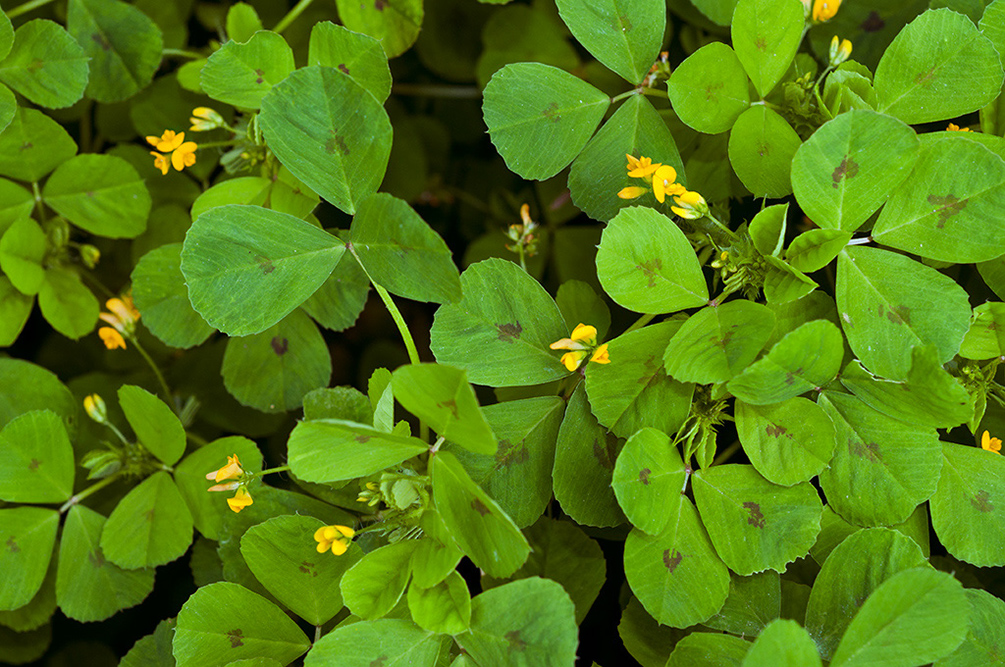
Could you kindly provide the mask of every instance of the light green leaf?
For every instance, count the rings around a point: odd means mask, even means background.
[[[337,627],[314,644],[304,662],[305,667],[371,667],[375,663],[384,667],[433,667],[440,649],[440,637],[421,629],[407,619],[379,619],[368,621],[361,621]]]
[[[30,216],[35,206],[34,197],[26,188],[6,179],[0,179],[0,236],[12,224],[22,218]],[[0,132],[4,131],[0,127]]]
[[[311,30],[308,59],[308,66],[320,66],[336,68],[370,92],[381,103],[385,102],[390,94],[392,81],[387,59],[379,41],[370,36],[351,31],[345,27],[328,21],[318,21]]]
[[[994,100],[1000,93],[1003,80],[1002,65],[990,40],[983,36],[971,20],[963,15],[946,8],[927,11],[903,28],[884,53],[876,70],[874,83],[879,103],[878,109],[911,124],[955,118],[977,110]]]
[[[149,84],[160,64],[164,45],[161,31],[155,23],[137,7],[117,0],[69,0],[67,14],[67,29],[90,59],[90,79],[87,89],[88,97],[102,103],[118,102],[130,98]]]
[[[32,410],[13,419],[0,430],[0,499],[10,502],[31,503],[60,503],[68,499],[73,492],[74,472],[74,452],[62,420],[56,413],[50,410]]]
[[[818,284],[801,272],[797,270],[784,261],[774,256],[764,256],[763,258],[768,265],[764,280],[763,293],[768,304],[779,304],[788,303],[802,298],[815,290]]]
[[[98,301],[91,291],[85,286],[77,273],[65,268],[53,267],[46,270],[45,279],[39,290],[38,301],[43,316],[54,329],[65,336],[75,340],[92,332],[97,321],[100,309]]]
[[[144,255],[133,270],[131,277],[133,288],[132,293],[136,307],[142,314],[141,322],[159,339],[169,346],[187,349],[205,342],[214,331],[192,307],[184,277],[181,271],[181,255],[183,247],[182,243],[174,243],[155,248]]]
[[[942,463],[939,453],[938,438],[934,428],[905,423],[882,414],[853,396],[826,391],[818,401],[834,423],[837,446],[829,467],[820,474],[820,481],[831,507],[847,521],[864,526],[891,525],[905,521],[919,504],[928,499],[935,492]]]
[[[116,506],[102,530],[100,546],[107,559],[120,567],[131,570],[140,568],[153,567],[173,561],[185,553],[192,541],[193,519],[170,474],[159,470],[132,489]]]
[[[920,142],[912,129],[897,119],[867,110],[855,110],[840,115],[821,126],[796,152],[792,163],[791,176],[794,195],[806,214],[820,227],[854,232],[888,199],[895,188],[907,178],[918,157]]]
[[[636,312],[661,314],[699,306],[708,301],[709,295],[707,286],[691,244],[677,225],[664,215],[650,208],[634,206],[620,211],[604,229],[596,260],[598,276],[602,286],[616,303]]]
[[[379,101],[364,87],[337,69],[327,67],[313,66],[298,69],[272,88],[262,100],[258,121],[270,149],[290,172],[322,197],[346,213],[353,214],[361,201],[377,190],[386,169],[391,147],[392,128],[386,112]]]
[[[708,627],[741,636],[756,636],[774,620],[779,618],[781,610],[781,585],[778,573],[770,570],[762,573],[746,576],[731,574],[729,594],[723,606],[717,614],[703,624]]]
[[[737,56],[761,97],[765,97],[781,79],[788,69],[802,40],[804,24],[804,6],[796,0],[744,0],[736,4],[731,24],[732,43]]]
[[[838,257],[836,297],[845,335],[852,350],[869,370],[881,376],[896,380],[906,379],[910,371],[912,348],[917,345],[934,344],[937,350],[939,363],[945,363],[959,351],[961,341],[968,330],[970,311],[967,293],[952,279],[903,255],[876,248],[858,246],[846,248]]]
[[[965,593],[970,604],[969,630],[963,643],[951,654],[942,658],[934,663],[936,667],[966,667],[979,664],[992,665],[1001,664],[1002,658],[998,648],[1002,645],[1002,629],[1005,622],[1005,602],[984,590],[966,589]]]
[[[115,156],[84,154],[72,158],[58,167],[46,183],[42,193],[45,203],[74,224],[96,235],[112,238],[134,238],[145,231],[151,207],[151,197],[143,181],[128,162]]]
[[[417,542],[410,540],[404,540],[380,547],[363,555],[353,557],[357,561],[343,576],[341,582],[341,593],[346,605],[354,615],[370,620],[382,617],[393,609],[404,592],[410,578],[409,563]]]
[[[50,108],[61,108],[68,107],[80,100],[87,85],[89,72],[88,57],[83,49],[63,27],[52,21],[36,18],[20,26],[15,32],[13,45],[9,53],[0,63],[0,80],[36,104]],[[24,157],[15,153],[10,156]]]
[[[388,57],[395,57],[405,52],[416,40],[422,24],[424,12],[422,0],[383,0],[379,3],[360,3],[355,0],[336,0],[340,21],[350,30],[367,35],[379,41]]]
[[[822,663],[816,647],[808,633],[796,621],[787,619],[778,619],[765,628],[754,642],[742,663],[742,667],[820,667]]]
[[[422,588],[414,584],[409,587],[407,598],[409,610],[416,623],[428,631],[445,634],[457,635],[467,631],[470,627],[471,609],[471,598],[465,579],[456,571],[452,571],[445,580],[429,588]]]
[[[452,365],[466,370],[471,383],[498,386],[522,386],[541,383],[566,377],[568,373],[559,361],[560,354],[549,349],[549,344],[569,335],[561,314],[551,297],[538,282],[514,263],[499,259],[490,259],[472,265],[460,275],[464,297],[458,302],[441,306],[437,311],[431,332],[431,348],[439,363]]]
[[[664,356],[664,363],[668,374],[681,381],[709,384],[727,381],[741,373],[755,358],[767,341],[774,326],[774,315],[766,306],[742,299],[738,299],[713,307],[704,308],[684,322],[667,346]]]
[[[185,449],[186,437],[184,428],[172,410],[160,399],[146,390],[134,385],[122,385],[118,391],[119,405],[138,440],[146,449],[165,464],[171,466],[180,459]]]
[[[45,232],[31,217],[25,217],[13,223],[0,238],[0,267],[15,288],[25,295],[32,296],[38,292],[45,278],[43,263],[49,244]]]
[[[228,41],[211,55],[201,71],[200,82],[202,90],[213,99],[242,108],[258,109],[267,93],[296,69],[292,51],[282,36],[273,32],[260,30],[245,42]]]
[[[733,49],[721,42],[711,42],[693,53],[674,70],[667,82],[668,93],[672,105],[682,122],[697,131],[709,134],[717,134],[729,130],[737,119],[750,105],[747,74]]]
[[[18,359],[0,356],[0,429],[21,414],[34,410],[51,410],[60,416],[71,439],[76,435],[81,414],[80,403],[60,381],[54,373],[40,366]]]
[[[843,231],[839,229],[830,229],[823,228],[809,230],[794,238],[785,252],[785,259],[790,265],[802,272],[813,272],[821,269],[835,259],[852,238],[852,232]]]
[[[6,347],[12,345],[16,340],[24,327],[31,312],[34,302],[34,298],[23,294],[14,287],[6,276],[0,276],[0,347]]]
[[[789,204],[785,203],[768,206],[756,214],[749,224],[748,231],[755,247],[762,255],[773,256],[779,256],[784,246],[786,227],[786,220]]]
[[[611,484],[620,505],[633,525],[649,535],[660,535],[671,517],[679,513],[677,507],[683,497],[682,492],[688,482],[684,464],[679,452],[666,433],[650,428],[643,428],[630,437],[618,457],[613,474]]]
[[[787,488],[773,484],[759,475],[753,467],[733,464],[716,466],[700,470],[693,477],[693,489],[700,514],[718,554],[730,569],[740,575],[748,575],[769,569],[784,573],[787,564],[807,554],[819,533],[822,504],[816,490],[807,481]]]
[[[310,649],[310,641],[291,619],[279,608],[264,598],[237,584],[221,582],[199,588],[188,600],[179,612],[173,642],[173,654],[178,667],[221,667],[241,658],[271,657],[286,665]]]
[[[556,295],[555,300],[564,318],[567,327],[571,332],[580,323],[589,323],[597,328],[597,337],[600,342],[605,339],[610,328],[611,318],[610,311],[605,301],[594,290],[588,283],[574,279],[565,281],[560,285]]]
[[[998,302],[986,302],[974,308],[972,319],[969,330],[961,343],[960,356],[967,359],[984,360],[1005,355],[1005,308],[1005,304]]]
[[[255,206],[230,205],[211,209],[197,219],[187,234],[181,257],[181,270],[185,277],[193,307],[214,327],[232,336],[242,336],[263,332],[276,324],[302,303],[322,285],[338,264],[344,252],[343,244],[335,237],[296,217]]]
[[[599,61],[632,84],[640,84],[656,59],[662,43],[666,22],[666,8],[661,0],[558,0],[557,5],[560,16],[576,39]]]
[[[19,107],[11,122],[0,134],[0,175],[23,181],[39,181],[58,166],[74,156],[77,151],[77,145],[63,127],[39,110],[23,107]]]
[[[728,146],[730,163],[741,181],[755,196],[778,198],[788,195],[792,190],[790,175],[792,160],[802,142],[797,133],[782,116],[765,106],[759,106],[746,109],[736,120],[730,133]],[[796,0],[781,0],[787,4]]]
[[[0,59],[5,58],[10,51],[14,40],[14,30],[11,22],[4,12],[0,11]]]
[[[440,236],[404,201],[382,192],[361,201],[352,222],[350,237],[358,259],[374,282],[394,294],[415,300],[439,303],[457,302],[461,297],[461,284],[450,250]]]
[[[690,667],[694,666],[711,667],[739,667],[752,646],[746,640],[728,635],[695,632],[680,640],[667,662],[666,667]]]
[[[52,554],[59,522],[59,513],[55,510],[36,507],[23,506],[0,509],[0,544],[5,545],[0,551],[0,568],[5,574],[5,585],[0,588],[0,610],[14,610],[28,604],[41,586],[46,574]]]
[[[689,499],[682,497],[665,530],[659,536],[650,536],[634,528],[625,542],[624,565],[627,581],[643,606],[660,624],[683,628],[706,621],[719,611],[727,597],[729,586],[729,571],[716,553],[694,506]]]
[[[325,420],[299,422],[290,435],[288,446],[289,464],[294,475],[307,482],[327,483],[363,477],[392,466],[428,450],[428,446],[416,438],[393,435],[366,425],[338,420]]]
[[[100,621],[110,617],[119,611],[139,604],[153,591],[155,569],[125,570],[106,560],[98,542],[107,518],[84,506],[76,505],[68,513],[60,544],[58,572],[56,582],[56,595],[60,609],[70,618],[82,622]]]
[[[543,180],[552,177],[571,162],[581,151],[602,119],[610,103],[608,96],[584,81],[560,69],[537,63],[518,63],[505,66],[493,75],[484,91],[483,114],[492,141],[510,169],[525,179]]]
[[[831,420],[819,406],[805,398],[797,397],[770,405],[752,405],[740,400],[736,402],[735,417],[738,436],[745,452],[756,470],[771,482],[786,486],[808,481],[823,471],[833,456],[835,445],[835,431]]]
[[[348,261],[339,263],[325,282],[300,307],[321,326],[336,331],[342,331],[354,325],[365,306],[371,284],[369,279],[357,261]]]

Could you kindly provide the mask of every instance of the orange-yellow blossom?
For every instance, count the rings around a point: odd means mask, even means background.
[[[109,312],[99,312],[99,318],[111,326],[99,328],[98,333],[107,349],[126,348],[125,337],[130,337],[134,334],[136,321],[140,318],[140,312],[134,307],[130,294],[126,294],[119,298],[112,298],[106,301],[106,307]]]
[[[949,123],[945,131],[967,132],[971,131],[969,127],[961,127],[953,123]]]
[[[673,167],[659,163],[653,163],[651,159],[643,156],[639,158],[626,154],[628,177],[637,178],[649,183],[656,198],[660,203],[664,202],[666,194],[672,195],[684,192],[684,187],[676,182],[676,171]],[[650,189],[638,186],[627,186],[618,192],[618,197],[624,199],[634,199],[646,193]]]
[[[575,371],[586,357],[590,356],[590,361],[605,364],[610,362],[606,343],[597,347],[597,331],[595,327],[580,323],[574,329],[570,337],[561,339],[551,344],[549,349],[558,350],[569,350],[560,359],[561,363],[570,371]]]
[[[195,151],[199,148],[195,142],[184,142],[185,132],[177,133],[171,130],[165,130],[161,137],[151,136],[146,137],[147,142],[156,148],[160,152],[150,151],[151,155],[155,158],[154,166],[164,175],[168,173],[169,165],[174,167],[177,171],[181,171],[186,167],[194,165],[196,160]]]
[[[226,500],[232,512],[239,513],[243,508],[253,504],[253,500],[251,496],[245,488],[241,487],[233,497]]]
[[[841,4],[841,0],[815,0],[812,12],[812,18],[814,22],[826,22],[835,16]]]
[[[206,474],[206,479],[218,482],[230,479],[243,477],[244,472],[239,460],[238,455],[228,456],[227,464],[216,470]]]
[[[990,451],[1001,454],[1002,442],[999,438],[990,436],[989,432],[986,430],[983,432],[981,445],[984,450]]]
[[[347,550],[355,531],[350,527],[339,525],[333,525],[329,526],[324,526],[316,530],[314,534],[314,539],[318,542],[316,549],[318,553],[323,553],[329,550],[336,556],[344,554]]]

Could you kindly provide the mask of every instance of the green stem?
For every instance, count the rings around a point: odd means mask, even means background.
[[[287,465],[277,467],[264,470],[258,473],[253,474],[255,477],[264,476],[264,475],[277,473],[290,471],[290,467],[291,466]]]
[[[170,56],[187,58],[192,59],[199,59],[207,57],[197,52],[179,49],[167,48],[162,50],[162,57],[170,57]]]
[[[482,95],[481,90],[473,86],[468,86],[436,84],[395,83],[392,87],[392,94],[398,95],[428,97],[458,99],[479,99]]]
[[[657,89],[649,87],[642,88],[642,94],[666,100],[668,96],[666,91],[657,90]]]
[[[633,323],[626,331],[621,334],[622,335],[635,331],[643,327],[655,318],[656,314],[644,314]]]
[[[313,0],[301,0],[274,26],[273,32],[281,34],[295,19],[312,4]]]
[[[445,442],[445,438],[441,435],[430,449],[430,454],[435,454],[439,450],[440,446]]]
[[[126,439],[124,435],[112,422],[108,421],[98,422],[109,428],[125,446],[129,447],[132,443]]]
[[[13,19],[31,11],[49,4],[52,0],[30,0],[30,1],[16,7],[6,12],[5,13],[9,19]]]
[[[123,473],[119,471],[97,482],[88,488],[73,496],[62,505],[59,510],[60,515],[64,513],[72,507],[89,496],[116,481]]]
[[[33,194],[40,222],[44,224],[46,222],[46,218],[42,195],[37,181],[33,181],[32,186]]]
[[[628,97],[642,93],[642,89],[638,88],[634,88],[634,89],[627,91],[616,96],[610,99],[610,103],[612,104]]]
[[[314,643],[317,643],[320,639],[321,637],[322,625],[316,625],[315,628]]]
[[[719,465],[729,459],[736,451],[740,449],[741,445],[740,441],[736,441],[716,457],[711,464],[713,466]]]
[[[192,442],[196,445],[200,447],[205,446],[209,442],[203,437],[189,431],[186,431],[186,437]]]
[[[165,400],[175,414],[180,417],[179,411],[175,403],[171,392],[162,374],[154,361],[139,342],[137,337],[133,336],[131,341],[141,355],[152,370],[159,384]]]

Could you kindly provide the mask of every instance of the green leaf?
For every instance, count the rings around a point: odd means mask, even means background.
[[[683,165],[674,140],[664,120],[644,95],[632,95],[622,104],[589,142],[572,164],[568,184],[574,204],[593,219],[609,222],[622,208],[632,205],[632,201],[614,196],[624,186],[639,185],[640,181],[629,178],[625,172],[625,154],[651,157],[654,161],[674,167],[679,182],[686,184]]]
[[[966,667],[970,665],[984,664],[988,665],[1001,664],[1002,660],[999,650],[1002,640],[1002,628],[1005,621],[1005,602],[984,590],[966,589],[965,593],[970,604],[969,630],[963,643],[951,654],[935,662],[936,667]]]
[[[61,417],[68,434],[72,438],[76,435],[80,413],[80,403],[60,381],[54,373],[42,367],[19,359],[0,357],[0,429],[17,416],[33,410],[51,410]]]
[[[419,523],[425,535],[418,542],[413,552],[410,565],[414,584],[420,587],[431,587],[444,580],[456,567],[463,555],[450,536],[435,508],[424,511]]]
[[[0,179],[0,235],[8,229],[10,225],[22,218],[30,216],[35,206],[34,197],[26,188],[6,179]]]
[[[506,65],[514,63],[540,63],[568,71],[576,69],[581,63],[577,50],[569,42],[569,31],[560,19],[556,20],[554,9],[544,6],[534,6],[515,3],[488,14],[488,20],[484,20],[485,13],[477,24],[470,27],[470,33],[481,33],[471,56],[477,59],[473,66],[476,84],[483,89],[495,73]],[[442,41],[457,41],[457,12],[450,12],[450,37],[443,36]],[[465,74],[464,79],[471,79],[471,74]]]
[[[370,36],[358,33],[328,21],[318,21],[311,30],[308,59],[308,66],[324,66],[338,69],[368,91],[381,103],[385,102],[390,94],[392,81],[387,59],[379,41]]]
[[[797,133],[782,116],[765,106],[759,106],[746,109],[736,120],[730,133],[728,146],[730,163],[741,181],[755,196],[776,198],[783,197],[792,192],[790,173],[793,158],[802,142]],[[801,16],[801,6],[795,4],[795,0],[780,0],[798,8]]]
[[[1002,474],[1005,469],[1005,460],[998,454],[974,447],[967,447],[951,443],[942,443],[943,466],[937,489],[931,499],[932,524],[940,540],[950,554],[964,561],[981,567],[1003,565],[1005,561],[1000,545],[1005,537],[1005,529],[998,516],[1005,493]]]
[[[68,499],[73,492],[74,472],[74,452],[61,418],[52,410],[33,410],[11,420],[0,432],[0,499],[10,502],[33,503],[60,503]]]
[[[818,284],[801,272],[774,256],[764,256],[763,258],[768,265],[764,280],[763,293],[768,304],[779,304],[786,303],[800,299],[815,290]]]
[[[131,97],[149,84],[160,64],[164,45],[161,31],[153,21],[137,7],[117,0],[71,0],[68,4],[67,29],[90,59],[90,79],[87,89],[87,96],[99,102],[118,102]]]
[[[752,405],[740,399],[736,402],[735,417],[738,436],[745,452],[756,470],[770,482],[786,486],[808,481],[823,471],[833,456],[835,445],[835,431],[831,420],[819,406],[808,399],[799,397],[770,405]]]
[[[767,482],[752,466],[734,465],[720,465],[697,471],[693,477],[693,488],[697,505],[716,551],[730,569],[741,576],[770,569],[784,573],[787,564],[807,554],[819,533],[822,504],[816,490],[807,481],[787,488]]]
[[[89,75],[88,56],[71,35],[58,24],[50,20],[34,19],[20,26],[15,32],[13,45],[8,55],[0,63],[0,80],[36,104],[50,108],[62,108],[71,106],[83,96]],[[14,153],[10,156],[23,158],[23,154]]]
[[[910,372],[912,347],[933,343],[938,351],[938,363],[945,363],[959,351],[961,341],[968,330],[970,311],[967,294],[954,280],[903,255],[876,248],[858,246],[846,248],[838,257],[836,297],[845,335],[852,350],[869,370],[881,376],[896,380],[905,379]]]
[[[404,201],[383,193],[378,193],[360,203],[350,230],[352,245],[360,262],[373,280],[391,293],[415,300],[439,303],[457,302],[461,297],[461,284],[450,250],[440,236]]]
[[[838,229],[811,229],[794,238],[785,252],[785,259],[790,265],[802,272],[814,272],[823,268],[835,259],[852,238],[852,232],[843,231]]]
[[[410,540],[404,540],[383,546],[367,553],[360,558],[355,556],[356,563],[346,571],[341,581],[341,593],[346,605],[354,615],[370,620],[382,617],[393,609],[403,594],[410,578],[409,562],[417,542]]]
[[[92,332],[97,321],[100,309],[98,301],[90,290],[84,286],[79,274],[68,269],[57,267],[46,269],[45,279],[39,290],[38,299],[42,314],[54,329],[68,338],[77,339]]]
[[[751,239],[757,251],[763,255],[778,256],[781,252],[784,246],[786,227],[786,219],[789,205],[787,203],[769,206],[758,212],[750,222],[748,228]]]
[[[463,297],[459,302],[441,306],[437,311],[431,332],[431,348],[438,362],[465,369],[472,383],[496,386],[523,386],[542,383],[566,377],[568,373],[559,361],[559,354],[549,349],[549,344],[569,335],[561,314],[551,297],[538,282],[514,263],[498,259],[490,259],[472,265],[460,275]]]
[[[0,11],[0,59],[5,58],[11,50],[14,39],[14,30],[11,22],[4,12]]]
[[[961,343],[960,356],[967,359],[984,360],[1005,355],[1005,340],[1002,333],[1005,328],[1005,304],[998,302],[986,302],[974,308],[972,319],[969,330]]]
[[[779,618],[781,610],[781,587],[779,575],[770,570],[763,573],[747,576],[731,575],[729,593],[725,603],[718,613],[702,625],[742,636],[756,636],[774,620]]]
[[[5,574],[5,584],[0,590],[0,610],[14,610],[28,604],[41,586],[46,574],[52,554],[59,522],[59,513],[51,509],[24,506],[0,509],[0,544],[5,545],[0,551],[0,568]]]
[[[139,443],[166,465],[171,466],[179,460],[184,452],[186,443],[185,430],[178,418],[171,409],[160,399],[146,390],[134,385],[122,385],[118,391],[119,404]]]
[[[659,361],[669,341],[680,327],[681,321],[671,320],[622,335],[610,341],[608,349],[612,364],[587,364],[586,387],[593,411],[599,422],[620,437],[629,437],[643,427],[652,427],[667,433],[677,432],[689,414],[694,387],[668,376]]]
[[[288,446],[289,464],[293,473],[298,478],[308,482],[327,483],[363,477],[392,466],[428,450],[428,446],[416,438],[389,434],[369,426],[340,420],[325,419],[298,423],[290,435]]]
[[[416,624],[431,632],[454,635],[466,632],[470,628],[471,608],[471,600],[470,593],[463,577],[457,571],[452,571],[445,580],[429,588],[422,588],[414,584],[409,587],[407,599],[410,613]]]
[[[221,582],[199,588],[184,605],[178,615],[173,644],[173,653],[178,667],[221,667],[241,658],[273,658],[286,665],[310,649],[310,642],[292,619],[271,602],[237,584]]]
[[[310,390],[328,385],[331,374],[331,359],[329,350],[317,326],[300,310],[289,314],[281,321],[255,335],[228,339],[221,370],[225,387],[241,404],[266,412],[283,412],[301,407],[303,398]]]
[[[611,319],[610,311],[606,303],[594,290],[588,283],[574,279],[565,281],[560,285],[556,295],[555,300],[564,318],[567,328],[571,331],[580,323],[589,323],[597,329],[597,340],[604,340],[610,327]]]
[[[394,395],[403,407],[427,423],[441,436],[476,453],[492,455],[496,453],[498,443],[479,406],[473,389],[468,382],[464,371],[453,367],[427,363],[400,367],[394,372],[392,383]]]
[[[25,217],[13,223],[0,238],[0,267],[15,288],[25,295],[32,296],[38,292],[45,278],[43,263],[49,245],[45,232],[32,218]]]
[[[726,635],[695,632],[683,638],[677,645],[667,662],[666,667],[689,667],[694,666],[739,667],[752,646],[746,640]]]
[[[368,425],[372,425],[373,419],[373,410],[367,397],[355,388],[346,386],[330,388],[320,388],[312,391],[305,395],[303,403],[305,420],[330,419],[340,419]]]
[[[938,363],[934,349],[931,345],[912,348],[912,365],[906,381],[900,382],[885,380],[871,374],[856,360],[849,363],[841,374],[841,383],[867,405],[887,415],[911,424],[941,428],[949,428],[968,421],[973,414],[973,405],[966,389]]]
[[[610,97],[582,80],[560,69],[538,63],[509,64],[494,74],[484,90],[483,114],[493,143],[511,171],[526,179],[543,180],[556,175],[579,154],[600,122],[610,104]]]
[[[100,621],[110,617],[119,611],[139,604],[152,592],[154,585],[154,569],[125,570],[106,560],[99,544],[102,530],[106,522],[105,517],[82,505],[76,505],[68,513],[61,540],[59,554],[59,566],[56,583],[56,593],[60,609],[70,618],[82,622]]]
[[[596,260],[599,279],[605,290],[616,303],[635,312],[662,314],[703,305],[709,298],[708,288],[691,245],[678,226],[664,215],[650,208],[636,206],[621,210],[604,229]]]
[[[217,439],[199,448],[187,456],[175,467],[174,478],[180,492],[192,515],[196,529],[208,539],[218,541],[226,536],[222,532],[225,517],[232,512],[221,496],[206,490],[214,483],[206,478],[206,474],[225,465],[228,456],[237,455],[245,471],[253,473],[262,471],[262,456],[254,442],[243,436],[231,436]]]
[[[77,151],[77,145],[63,127],[40,111],[24,107],[19,107],[11,122],[0,134],[0,174],[18,180],[33,182],[40,180],[58,166],[74,156]]]
[[[729,26],[738,0],[694,0],[692,3],[703,15],[719,26]]]
[[[447,529],[458,545],[477,566],[492,576],[507,577],[517,570],[525,561],[530,550],[527,541],[510,518],[493,499],[475,484],[454,456],[448,452],[441,451],[432,457],[430,466],[433,490],[433,499]]]
[[[731,23],[732,44],[737,56],[761,97],[765,97],[783,77],[790,65],[802,40],[805,22],[803,5],[795,0],[744,0],[736,4]]]
[[[1005,205],[1005,163],[999,156],[977,143],[948,132],[925,138],[919,158],[911,175],[894,191],[876,223],[871,235],[878,243],[940,261],[967,263],[990,260],[1000,255],[1005,243],[1005,225],[988,224],[989,217]],[[965,165],[966,169],[947,169],[945,165]]]
[[[19,664],[32,663],[42,658],[52,643],[52,627],[50,623],[34,630],[21,633],[0,626],[0,648],[3,652],[5,659],[12,663]]]
[[[386,111],[368,90],[336,68],[315,66],[298,69],[272,88],[262,100],[258,121],[270,149],[290,172],[322,197],[346,213],[353,214],[361,201],[376,191],[384,175],[390,153],[392,129]]]
[[[96,235],[112,238],[134,238],[145,231],[151,207],[151,197],[143,181],[128,162],[115,156],[84,154],[72,158],[58,167],[46,183],[42,193],[45,203],[74,224]]]
[[[477,665],[500,665],[523,664],[539,667],[563,667],[574,663],[577,643],[577,631],[574,605],[560,585],[550,580],[533,577],[512,582],[483,592],[472,600],[470,633],[459,635],[455,640]]]
[[[681,381],[709,384],[727,381],[738,375],[750,364],[765,345],[774,326],[774,315],[766,306],[739,298],[717,306],[704,308],[684,322],[667,346],[664,356],[664,363],[668,374]]]
[[[754,642],[742,663],[742,667],[818,667],[822,665],[817,649],[808,633],[795,620],[779,619],[767,626]]]
[[[768,354],[749,366],[739,375],[729,381],[727,387],[733,395],[752,405],[764,405],[781,402],[812,390],[826,386],[834,379],[839,371],[844,352],[843,339],[837,327],[827,320],[813,320],[788,333],[772,347]]]
[[[968,630],[969,602],[962,586],[952,575],[929,568],[918,568],[899,572],[880,584],[864,602],[847,629],[830,663],[833,667],[874,665],[885,662],[900,664],[926,664],[949,654],[962,643]]]
[[[554,461],[556,441],[564,410],[565,404],[559,397],[547,396],[508,401],[483,408],[481,412],[499,442],[498,451],[488,454],[478,454],[457,448],[451,449],[475,483],[487,492],[514,521],[521,528],[531,525],[541,516],[552,496],[551,474]]]
[[[560,16],[576,39],[599,61],[632,84],[640,84],[655,60],[662,45],[666,21],[666,9],[662,0],[589,0],[585,2],[574,0],[558,0],[557,5]]]
[[[861,526],[893,525],[905,521],[917,505],[928,499],[935,492],[942,463],[939,453],[938,438],[934,428],[905,423],[880,413],[853,396],[826,391],[818,401],[834,423],[838,446],[828,468],[820,474],[820,482],[832,508],[848,521]]]
[[[340,556],[317,552],[315,543],[308,537],[325,524],[314,517],[287,515],[275,517],[251,528],[241,537],[241,552],[250,569],[265,588],[297,615],[316,626],[327,623],[343,606],[340,582],[344,574],[361,556],[360,550],[355,548]]]
[[[912,129],[899,120],[867,110],[855,110],[842,114],[824,124],[797,150],[793,159],[791,173],[793,191],[801,208],[818,226],[852,232],[859,228],[890,196],[893,190],[907,178],[918,157],[920,142]]]
[[[0,276],[0,347],[7,347],[15,342],[26,323],[32,309],[34,298],[23,294],[14,287],[6,276]]]
[[[336,0],[339,18],[346,28],[355,32],[366,34],[378,40],[389,58],[401,55],[416,41],[423,19],[423,5],[421,0],[383,0],[379,3],[359,3],[354,0]]]
[[[912,124],[955,118],[977,110],[991,102],[999,95],[1003,81],[1002,65],[992,44],[967,17],[948,9],[928,10],[904,27],[886,50],[876,70],[874,83],[881,111]]]
[[[322,285],[338,264],[344,252],[343,244],[335,237],[296,217],[255,206],[230,205],[211,209],[197,219],[188,232],[181,256],[181,270],[185,277],[193,307],[214,327],[233,337],[261,333],[276,324],[302,303]]]
[[[700,132],[711,134],[717,134],[729,130],[737,119],[750,105],[747,76],[737,54],[727,45],[720,42],[712,42],[700,48],[692,54],[674,70],[667,82],[668,93],[672,106],[684,124]]]
[[[325,282],[301,306],[303,310],[322,326],[335,331],[342,331],[354,325],[365,306],[371,282],[357,261],[347,261],[339,263]]]
[[[58,558],[54,558],[49,561],[49,566],[42,584],[29,602],[18,609],[12,610],[0,611],[0,627],[20,633],[24,633],[40,628],[51,622],[57,609],[56,590],[56,581]]]
[[[665,530],[659,536],[650,536],[634,528],[625,542],[624,565],[627,581],[643,606],[660,624],[683,628],[706,621],[719,611],[727,597],[729,586],[729,571],[716,553],[694,506],[688,498],[682,497]]]
[[[638,599],[632,596],[624,609],[618,627],[618,633],[626,649],[643,667],[664,667],[677,642],[689,633],[660,624],[645,611]]]
[[[184,277],[181,271],[181,255],[183,247],[182,243],[172,243],[151,250],[142,257],[131,274],[133,289],[132,293],[136,307],[142,314],[142,323],[160,340],[169,346],[187,349],[205,342],[214,331],[192,307]]]
[[[367,621],[360,621],[337,627],[314,644],[304,662],[305,667],[370,667],[376,665],[384,667],[433,667],[440,649],[440,637],[419,628],[409,620],[399,619],[379,619]]]
[[[650,535],[660,535],[671,517],[679,512],[677,506],[683,497],[682,493],[687,481],[684,463],[676,447],[665,433],[652,428],[643,428],[630,437],[618,457],[613,474],[611,485],[625,514],[635,527]]]
[[[915,542],[897,531],[885,528],[872,528],[858,531],[846,539],[827,557],[813,585],[807,606],[805,626],[814,640],[822,658],[830,660],[853,617],[868,597],[877,587],[896,573],[927,564],[923,554]]]
[[[201,71],[200,82],[202,90],[213,99],[242,108],[258,109],[267,93],[296,69],[292,50],[281,35],[260,29],[246,42],[229,41],[212,54]]]
[[[239,2],[230,6],[226,13],[225,34],[235,41],[245,42],[252,37],[254,33],[263,29],[262,23],[257,11],[253,6],[243,2]]]
[[[192,541],[193,518],[170,474],[159,470],[131,490],[119,503],[108,519],[101,534],[101,548],[108,560],[120,567],[130,570],[161,565],[173,561],[185,553]]]
[[[613,434],[599,424],[590,409],[585,385],[580,383],[569,400],[558,436],[553,473],[555,496],[564,511],[579,524],[606,527],[620,525],[625,519],[611,485],[615,462],[623,443]]]

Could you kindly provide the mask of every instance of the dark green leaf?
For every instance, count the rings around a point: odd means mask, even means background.
[[[574,0],[557,0],[559,14],[577,40],[602,63],[632,84],[640,84],[657,57],[662,44],[666,20],[666,9],[662,0],[590,0],[586,2]]]
[[[82,98],[88,81],[89,67],[87,54],[63,27],[49,20],[35,19],[20,26],[15,33],[13,45],[8,55],[0,63],[0,80],[36,104],[50,108],[62,108],[70,106]],[[161,49],[157,46],[158,55]]]
[[[32,410],[11,420],[0,431],[0,499],[10,502],[33,503],[60,503],[68,499],[73,492],[74,472],[74,452],[62,420],[56,413],[50,410]]]

